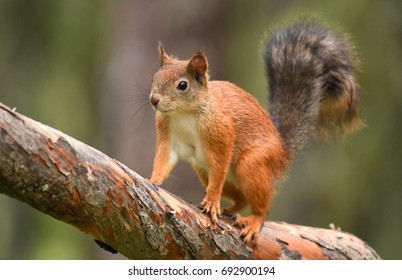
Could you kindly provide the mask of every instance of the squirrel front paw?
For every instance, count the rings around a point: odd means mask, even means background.
[[[216,223],[218,219],[218,217],[221,213],[220,206],[220,199],[212,199],[207,195],[199,205],[199,206],[202,210],[203,213],[210,213],[211,219],[213,223]]]

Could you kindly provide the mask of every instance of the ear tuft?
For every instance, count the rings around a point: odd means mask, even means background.
[[[170,63],[172,59],[165,51],[161,42],[159,42],[158,49],[159,54],[160,66],[162,66]]]
[[[194,75],[196,80],[202,85],[207,78],[207,76],[208,62],[206,56],[203,51],[200,50],[193,54],[189,62],[187,67],[188,71]]]

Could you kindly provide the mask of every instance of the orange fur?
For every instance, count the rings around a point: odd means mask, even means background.
[[[160,46],[160,55],[161,67],[154,77],[150,99],[156,110],[157,144],[153,172],[150,181],[159,184],[168,176],[178,159],[183,159],[190,162],[206,189],[206,195],[201,204],[205,212],[210,213],[213,222],[217,222],[217,217],[221,212],[220,205],[221,195],[225,196],[233,201],[233,205],[225,210],[231,213],[238,211],[249,205],[253,214],[246,218],[240,217],[236,223],[246,225],[242,233],[246,240],[257,240],[260,228],[269,210],[270,201],[274,193],[274,180],[280,177],[287,165],[287,157],[279,134],[266,112],[251,95],[229,82],[208,80],[207,69],[208,65],[206,57],[202,52],[196,52],[189,61],[181,61],[171,57]],[[189,85],[186,90],[179,90],[178,85],[184,81]]]
[[[221,211],[220,206],[221,195],[229,198],[234,203],[224,210],[233,214],[249,205],[252,213],[247,217],[238,217],[235,223],[244,227],[242,234],[246,241],[253,240],[256,245],[261,226],[270,208],[270,202],[275,192],[274,181],[281,177],[289,162],[308,142],[314,133],[329,138],[333,135],[346,135],[360,125],[359,114],[360,88],[353,74],[358,64],[352,48],[345,39],[328,29],[317,24],[313,21],[298,21],[284,30],[275,32],[267,42],[264,51],[264,58],[270,90],[269,101],[269,115],[251,95],[229,82],[209,80],[207,59],[202,51],[195,52],[189,60],[180,60],[166,53],[160,43],[159,48],[160,68],[153,78],[150,101],[156,111],[157,146],[151,182],[161,184],[169,175],[178,160],[182,159],[190,162],[206,189],[206,194],[201,204],[205,212],[210,213],[212,221],[216,222]]]

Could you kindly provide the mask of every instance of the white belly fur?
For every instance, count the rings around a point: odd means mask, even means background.
[[[175,160],[180,159],[187,161],[191,164],[207,170],[210,169],[204,155],[201,145],[196,127],[196,120],[194,116],[190,114],[178,113],[171,115],[170,123],[171,147],[171,160]]]
[[[185,160],[191,164],[203,169],[208,172],[209,170],[209,165],[204,155],[202,147],[199,139],[195,117],[191,114],[177,113],[172,115],[170,121],[171,142],[170,157],[172,163],[178,160]],[[237,182],[232,165],[229,169],[226,179],[237,186]]]

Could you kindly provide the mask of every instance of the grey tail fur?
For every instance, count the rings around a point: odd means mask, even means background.
[[[275,32],[266,43],[263,55],[265,61],[270,93],[269,98],[269,113],[283,140],[289,159],[293,158],[308,142],[312,135],[320,135],[327,139],[335,135],[345,135],[352,131],[360,125],[359,110],[360,88],[353,75],[353,71],[357,68],[358,63],[352,47],[345,38],[339,36],[329,29],[321,26],[312,21],[298,21],[282,31]]]

